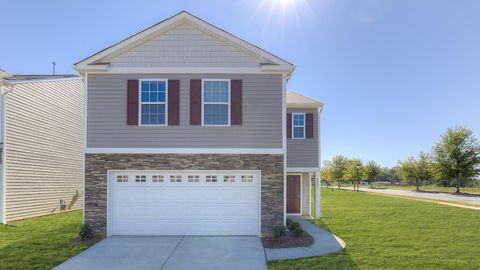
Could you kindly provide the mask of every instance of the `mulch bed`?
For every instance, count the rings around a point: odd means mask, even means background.
[[[261,238],[264,248],[281,248],[302,247],[306,247],[311,245],[315,242],[312,236],[310,236],[306,231],[303,237],[297,237],[292,233],[294,232],[290,232],[286,235],[288,236],[283,237],[280,241],[273,237],[263,237]]]

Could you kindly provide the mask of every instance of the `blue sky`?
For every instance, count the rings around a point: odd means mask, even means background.
[[[326,103],[322,118],[322,155],[325,160],[337,154],[377,161],[386,166],[395,165],[398,159],[403,159],[420,151],[428,151],[446,128],[457,125],[467,125],[480,137],[480,17],[480,1],[470,0],[457,1],[435,0],[372,1],[366,0],[351,1],[337,0],[297,0],[282,4],[282,0],[198,1],[95,1],[91,0],[73,1],[16,1],[3,1],[1,21],[2,29],[2,41],[0,45],[0,67],[15,74],[50,73],[53,59],[57,64],[57,73],[74,73],[70,65],[87,56],[182,10],[186,10],[212,23],[295,64],[297,68],[289,84],[289,88]]]

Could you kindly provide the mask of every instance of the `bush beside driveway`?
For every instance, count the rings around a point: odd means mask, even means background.
[[[24,270],[33,269],[50,269],[86,249],[88,245],[81,245],[71,246],[71,240],[77,237],[82,221],[82,211],[75,211],[66,213],[52,215],[25,220],[14,223],[13,226],[5,225],[0,225],[0,269],[20,269]]]

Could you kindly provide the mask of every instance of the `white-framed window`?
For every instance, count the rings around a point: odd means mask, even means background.
[[[295,139],[305,139],[305,113],[292,113],[292,138]]]
[[[202,79],[202,125],[207,126],[230,126],[230,99],[231,94],[230,87],[230,79]]]
[[[152,182],[157,183],[165,182],[164,181],[164,176],[162,175],[152,175]]]
[[[181,183],[182,181],[182,176],[180,175],[170,175],[170,182],[173,183]]]
[[[199,183],[200,179],[200,176],[198,175],[188,175],[188,182],[191,183]]]
[[[139,110],[139,121],[140,125],[153,125],[162,126],[167,125],[167,114],[168,110],[167,106],[168,92],[168,80],[164,79],[140,79],[139,82],[139,99],[140,103]]]
[[[120,183],[127,183],[128,181],[128,175],[117,175],[117,182]]]
[[[242,175],[241,178],[241,182],[253,182],[253,176],[251,175]]]
[[[217,176],[215,175],[207,175],[206,178],[206,182],[209,183],[216,183],[217,181]]]
[[[135,182],[140,183],[145,183],[146,181],[146,175],[136,175],[135,178]]]
[[[224,175],[224,183],[234,183],[235,181],[235,175]]]

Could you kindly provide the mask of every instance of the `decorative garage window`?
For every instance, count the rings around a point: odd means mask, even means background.
[[[120,183],[124,183],[128,182],[128,175],[117,175],[117,182]]]
[[[203,106],[202,110],[203,114],[203,125],[207,126],[211,125],[222,126],[230,126],[230,80],[214,79],[209,79],[207,80],[203,80]]]
[[[140,80],[140,121],[141,125],[166,125],[167,113],[166,105],[167,99],[167,80],[155,80],[150,79],[148,80]]]
[[[235,175],[224,175],[224,182],[227,183],[231,183],[235,182]]]
[[[181,183],[182,181],[182,176],[180,175],[171,175],[170,178],[170,182],[173,183]]]
[[[217,181],[217,176],[207,175],[206,178],[206,182],[211,183],[216,183]]]
[[[135,178],[135,182],[140,183],[145,183],[146,181],[146,175],[136,175]]]
[[[241,182],[253,182],[253,176],[251,175],[242,175],[241,178]]]
[[[305,139],[305,113],[294,113],[292,114],[293,122],[292,129],[293,138],[296,139]]]
[[[162,175],[153,175],[152,178],[152,182],[156,183],[160,182],[164,182],[164,176]]]
[[[200,176],[198,175],[189,175],[188,178],[188,182],[191,183],[198,183],[200,179]]]

